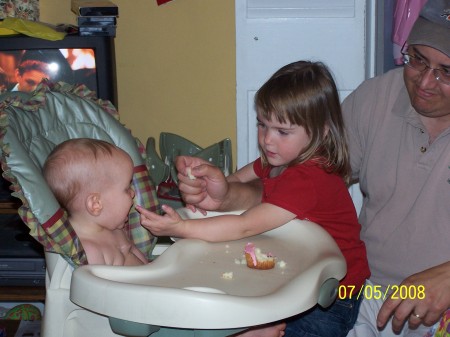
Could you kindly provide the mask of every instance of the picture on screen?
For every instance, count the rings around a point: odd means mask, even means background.
[[[9,91],[18,91],[29,92],[33,91],[40,82],[45,78],[53,82],[61,81],[72,84],[84,84],[91,90],[97,92],[97,75],[94,49],[85,49],[72,48],[68,49],[42,49],[16,50],[0,51],[0,94]]]

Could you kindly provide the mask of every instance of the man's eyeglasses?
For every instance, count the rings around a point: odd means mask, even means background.
[[[409,54],[406,50],[402,50],[404,64],[417,71],[421,72],[421,73],[429,69],[433,70],[433,74],[437,81],[450,86],[450,70],[447,68],[433,68],[428,65],[421,57]]]

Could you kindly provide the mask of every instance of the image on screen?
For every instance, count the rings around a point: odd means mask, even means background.
[[[72,84],[84,84],[91,90],[97,92],[97,77],[95,53],[94,49],[68,48],[70,49],[31,49],[0,51],[0,93],[10,91],[18,91],[29,92],[33,91],[43,78],[47,78],[53,82],[61,81]]]

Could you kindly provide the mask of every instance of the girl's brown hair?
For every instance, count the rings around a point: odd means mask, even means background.
[[[278,70],[257,92],[255,96],[255,104],[257,112],[265,119],[275,118],[280,123],[289,123],[304,127],[311,141],[289,165],[294,165],[312,160],[318,163],[328,172],[340,175],[348,183],[350,175],[350,168],[346,138],[338,92],[333,78],[327,67],[321,62],[298,61],[287,65]],[[267,159],[262,151],[260,151],[263,163],[267,165]]]

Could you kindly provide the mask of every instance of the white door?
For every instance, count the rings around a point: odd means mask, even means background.
[[[258,157],[256,126],[256,114],[253,104],[253,98],[257,89],[280,67],[291,62],[303,59],[324,62],[333,73],[342,99],[352,91],[366,78],[373,75],[373,62],[369,51],[374,42],[372,23],[373,4],[376,0],[235,0],[236,22],[237,130],[237,168],[241,167]]]

